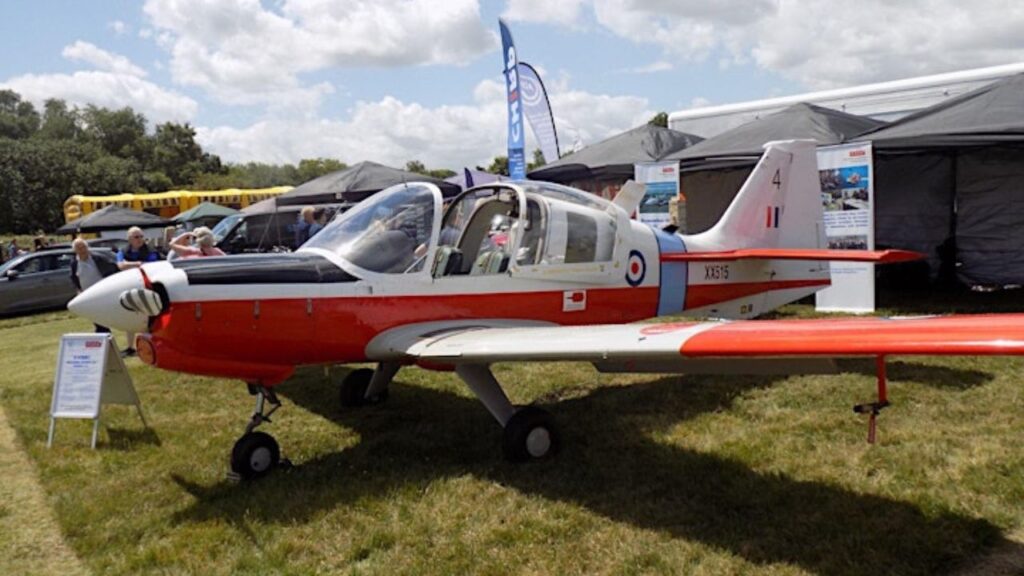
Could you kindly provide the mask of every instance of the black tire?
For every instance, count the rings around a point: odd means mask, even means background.
[[[365,395],[373,375],[373,369],[362,368],[352,371],[342,380],[340,388],[340,403],[342,407],[357,407],[366,404]]]
[[[278,444],[271,435],[261,432],[252,432],[242,436],[235,444],[231,456],[231,469],[244,480],[250,480],[263,476],[278,465],[280,461],[280,452]]]
[[[381,403],[387,399],[387,389],[382,393],[371,398],[366,398],[366,393],[375,370],[363,368],[350,372],[343,380],[340,387],[340,403],[342,407],[349,408]]]
[[[557,452],[560,447],[560,435],[551,415],[542,409],[532,406],[527,406],[517,411],[504,427],[503,450],[506,459],[513,462],[523,462],[548,458]]]

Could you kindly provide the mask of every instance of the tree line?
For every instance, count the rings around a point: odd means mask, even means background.
[[[74,107],[59,99],[46,100],[41,112],[13,90],[0,90],[0,232],[24,234],[53,229],[63,224],[63,201],[71,195],[102,195],[155,192],[177,189],[212,190],[231,188],[260,188],[282,185],[297,185],[322,175],[346,168],[348,164],[333,158],[304,159],[295,164],[223,163],[217,155],[206,152],[195,140],[196,130],[187,123],[158,123],[151,132],[145,117],[128,107],[113,110],[93,105]],[[454,170],[429,169],[416,159],[406,163],[406,170],[441,178],[454,175]]]

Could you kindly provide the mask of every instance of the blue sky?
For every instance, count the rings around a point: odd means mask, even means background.
[[[0,25],[0,85],[38,104],[52,96],[80,105],[131,106],[155,123],[170,120],[193,124],[204,147],[230,161],[294,162],[306,157],[334,157],[350,163],[370,158],[397,166],[416,158],[433,167],[485,164],[502,149],[505,138],[497,18],[504,17],[514,34],[520,58],[540,69],[548,88],[563,146],[592,143],[641,123],[655,113],[1021,61],[1024,8],[994,0],[985,0],[963,7],[950,0],[893,3],[865,0],[854,5],[823,0],[722,0],[712,3],[700,0],[446,0],[269,0],[6,1]]]

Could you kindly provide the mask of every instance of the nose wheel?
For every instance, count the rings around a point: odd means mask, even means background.
[[[231,457],[231,470],[244,480],[254,479],[263,475],[280,464],[280,452],[278,443],[271,435],[261,432],[251,432],[244,435],[235,443]]]
[[[236,442],[232,451],[230,463],[233,477],[244,480],[250,480],[263,476],[276,467],[287,463],[287,460],[281,460],[279,444],[270,434],[254,431],[256,427],[265,422],[271,422],[270,416],[282,405],[270,387],[250,385],[250,392],[256,396],[256,406],[245,432]],[[268,402],[272,406],[267,410]]]

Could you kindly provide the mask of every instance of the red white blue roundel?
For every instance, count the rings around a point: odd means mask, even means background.
[[[646,263],[643,254],[636,250],[631,250],[627,263],[626,273],[625,277],[628,284],[633,287],[639,286],[644,280],[646,272]]]

